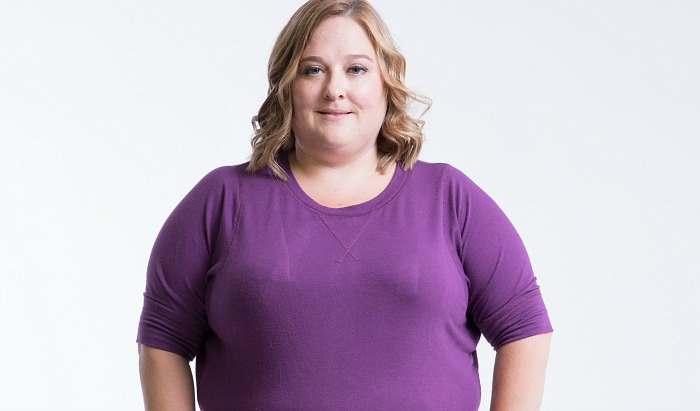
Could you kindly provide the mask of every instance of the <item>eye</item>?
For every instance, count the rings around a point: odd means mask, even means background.
[[[310,66],[303,69],[303,74],[306,75],[312,76],[320,74],[322,71],[321,67],[315,66]]]
[[[348,73],[355,75],[360,75],[365,73],[368,71],[365,67],[358,65],[353,65],[348,69]]]

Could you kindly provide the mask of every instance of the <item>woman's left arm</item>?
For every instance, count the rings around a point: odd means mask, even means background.
[[[545,374],[551,338],[551,333],[546,333],[518,340],[504,345],[497,350],[494,368],[491,404],[491,411],[505,411],[516,410],[520,411],[539,410],[544,387]]]

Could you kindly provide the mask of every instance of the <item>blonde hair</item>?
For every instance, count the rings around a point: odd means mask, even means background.
[[[376,51],[387,95],[387,111],[377,139],[377,145],[380,156],[378,167],[381,171],[393,162],[401,161],[404,169],[410,169],[416,161],[423,142],[423,120],[411,116],[408,112],[409,106],[415,101],[426,106],[421,115],[430,108],[431,100],[409,90],[404,83],[406,67],[405,58],[397,49],[385,24],[374,8],[366,0],[310,0],[297,10],[278,36],[268,62],[268,75],[269,87],[267,97],[252,121],[255,132],[251,141],[253,150],[247,170],[253,172],[267,166],[280,178],[286,181],[287,175],[277,161],[278,155],[294,151],[295,141],[291,126],[292,112],[291,85],[296,76],[300,59],[315,28],[328,17],[350,17],[364,29]]]

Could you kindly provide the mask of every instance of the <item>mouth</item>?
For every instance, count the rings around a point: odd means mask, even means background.
[[[319,111],[320,114],[329,115],[341,115],[350,114],[350,112],[342,110],[334,109],[326,109],[328,110],[323,110]]]
[[[352,113],[344,110],[332,109],[326,109],[318,111],[318,112],[323,119],[329,121],[339,121],[344,119]]]

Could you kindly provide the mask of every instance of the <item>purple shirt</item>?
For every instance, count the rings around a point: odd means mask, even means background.
[[[289,410],[390,409],[477,410],[481,397],[475,349],[481,334],[496,348],[513,341],[552,330],[522,239],[496,204],[468,178],[450,165],[419,162],[408,172],[398,167],[388,187],[376,199],[346,208],[330,208],[319,205],[306,195],[295,181],[285,158],[281,163],[291,178],[286,182],[277,179],[266,169],[250,175],[243,165],[218,168],[202,179],[174,210],[158,235],[149,263],[144,305],[137,342],[197,359],[196,370],[199,405],[203,411],[239,409]]]

